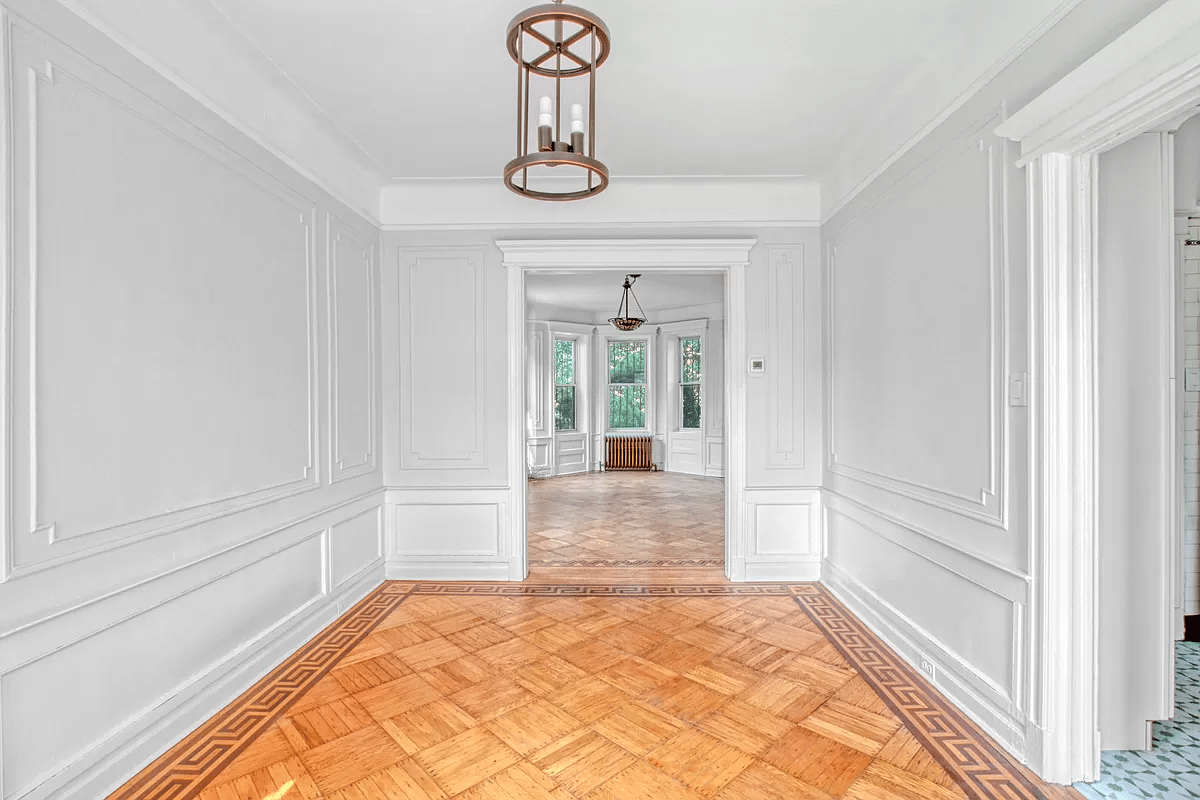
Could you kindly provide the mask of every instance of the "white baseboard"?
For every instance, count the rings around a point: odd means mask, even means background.
[[[300,648],[325,627],[383,582],[383,566],[381,562],[364,571],[335,592],[321,598],[283,622],[254,647],[238,652],[162,704],[94,748],[61,773],[23,796],[21,800],[93,800],[105,797],[192,731],[209,719]]]
[[[973,670],[968,664],[948,651],[932,637],[865,586],[826,560],[822,572],[822,583],[859,619],[918,672],[921,659],[925,657],[934,663],[936,672],[935,687],[952,703],[1022,763],[1027,763],[1029,721],[1002,695],[970,685],[968,676],[974,677],[974,683],[985,683],[986,679]]]
[[[404,561],[389,561],[386,565],[386,579],[391,580],[462,581],[510,581],[509,562],[417,561],[406,560]]]
[[[747,560],[745,564],[745,579],[749,582],[805,582],[820,581],[822,574],[822,564],[818,561],[785,561],[773,562],[751,561]]]

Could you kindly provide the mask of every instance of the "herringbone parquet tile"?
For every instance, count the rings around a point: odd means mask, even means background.
[[[594,586],[498,584],[385,585],[253,689],[111,797],[116,798],[198,798],[202,800],[365,800],[415,798],[571,800],[829,798],[862,800],[1065,797],[1060,787],[1046,787],[1023,773],[817,585]]]
[[[686,582],[723,581],[724,515],[724,485],[723,480],[667,473],[610,472],[582,474],[529,482],[528,513],[530,579],[540,581],[645,583],[660,580],[678,580]]]

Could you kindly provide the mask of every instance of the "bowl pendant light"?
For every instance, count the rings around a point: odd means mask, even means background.
[[[582,8],[555,0],[524,10],[510,22],[507,32],[507,48],[517,67],[517,104],[516,157],[504,167],[504,184],[517,194],[535,199],[553,201],[577,200],[598,194],[609,185],[608,168],[595,157],[595,106],[596,70],[607,59],[610,49],[609,30],[598,17]],[[569,137],[564,141],[562,106],[563,80],[587,77],[587,134],[582,103],[572,103]],[[535,150],[530,153],[530,92],[531,76],[553,81],[553,95],[540,96]],[[555,175],[547,180],[538,180],[541,167],[555,167]]]
[[[625,277],[621,302],[618,307],[617,315],[607,321],[620,331],[633,331],[640,327],[646,320],[643,309],[631,289],[632,285],[641,274],[630,274]],[[631,295],[638,306],[642,317],[632,317],[629,312],[629,299]],[[622,307],[625,312],[622,316]]]

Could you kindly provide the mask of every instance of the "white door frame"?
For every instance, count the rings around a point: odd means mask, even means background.
[[[1169,0],[999,126],[996,134],[1021,143],[1021,165],[1028,168],[1031,311],[1031,421],[1030,520],[1033,644],[1031,712],[1040,734],[1041,747],[1031,747],[1031,765],[1047,780],[1062,783],[1099,778],[1097,523],[1095,265],[1097,155],[1174,118],[1200,103],[1200,4],[1192,0]],[[1164,564],[1163,608],[1172,608],[1170,564]]]
[[[496,240],[507,271],[508,417],[509,479],[511,490],[506,526],[510,557],[509,580],[524,580],[528,574],[527,491],[525,453],[525,358],[526,274],[530,272],[566,273],[584,271],[611,271],[617,274],[654,271],[723,273],[726,329],[725,344],[726,465],[725,480],[725,574],[731,581],[746,581],[745,559],[748,521],[745,496],[747,467],[746,446],[746,376],[743,366],[745,360],[746,312],[745,271],[756,239],[730,239]]]

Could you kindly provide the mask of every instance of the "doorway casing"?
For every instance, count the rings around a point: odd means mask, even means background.
[[[679,272],[720,274],[724,275],[725,339],[725,575],[732,581],[746,581],[746,547],[747,525],[746,375],[743,368],[746,357],[746,302],[745,273],[756,238],[726,239],[496,240],[507,272],[508,434],[510,498],[507,525],[510,580],[524,580],[528,574],[527,486],[526,481],[525,364],[526,273],[534,272],[612,271],[619,274],[631,272]]]
[[[1099,778],[1100,764],[1098,670],[1098,630],[1099,624],[1096,283],[1097,155],[1174,118],[1200,102],[1200,5],[1190,0],[1169,0],[1000,125],[995,133],[1021,143],[1020,165],[1027,168],[1031,302],[1031,433],[1030,506],[1032,613],[1035,630],[1031,707],[1042,746],[1031,746],[1030,763],[1046,780],[1062,783]],[[1166,547],[1160,586],[1163,596],[1162,635],[1169,641],[1175,563],[1171,547]],[[1172,507],[1162,517],[1170,520],[1177,513]]]

